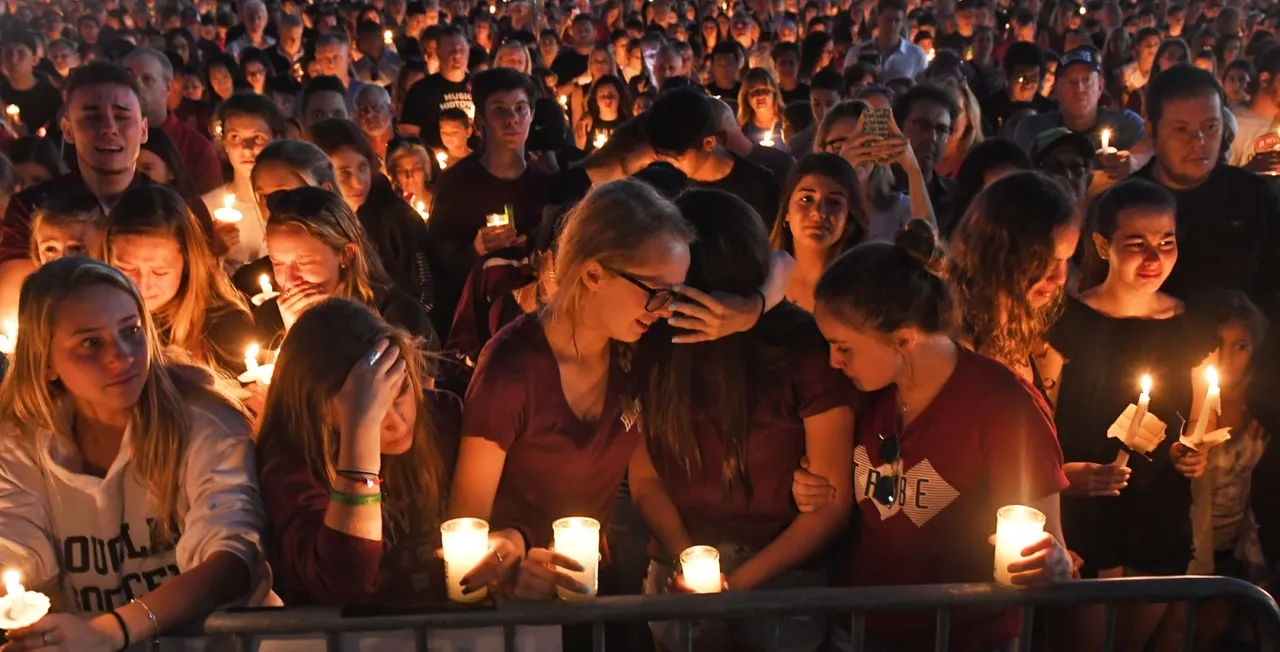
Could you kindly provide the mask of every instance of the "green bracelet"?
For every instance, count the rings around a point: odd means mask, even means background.
[[[331,490],[330,497],[332,502],[351,507],[358,507],[374,505],[380,505],[382,501],[382,493],[368,494],[352,494],[339,492],[335,490]]]

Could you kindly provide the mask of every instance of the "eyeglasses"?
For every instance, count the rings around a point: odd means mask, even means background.
[[[668,306],[680,294],[668,288],[653,288],[629,273],[609,266],[602,266],[607,270],[646,292],[648,296],[645,306],[646,311],[653,312],[661,310]]]
[[[835,138],[827,141],[820,146],[823,152],[839,154],[848,138]]]
[[[882,460],[893,469],[893,473],[879,476],[876,480],[872,492],[872,496],[875,501],[887,507],[892,507],[898,502],[899,492],[899,464],[901,457],[900,435],[895,432],[887,436],[881,435],[882,440],[879,453]],[[899,431],[901,431],[903,422],[899,413],[898,418]]]

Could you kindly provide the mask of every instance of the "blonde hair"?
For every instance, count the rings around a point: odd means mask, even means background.
[[[176,296],[153,315],[158,328],[167,331],[169,344],[187,352],[194,361],[213,365],[218,353],[225,359],[236,359],[235,352],[209,350],[214,344],[205,335],[205,327],[212,316],[228,312],[241,312],[247,320],[250,315],[248,305],[223,271],[211,251],[203,231],[185,201],[173,190],[165,186],[151,185],[126,191],[109,214],[106,242],[107,252],[112,251],[112,240],[122,236],[148,236],[169,238],[175,241],[183,257],[182,277]]]
[[[153,546],[175,542],[178,532],[178,504],[187,434],[192,426],[185,404],[194,402],[226,408],[241,419],[246,432],[249,428],[248,418],[239,403],[222,392],[208,369],[174,363],[168,358],[138,290],[122,273],[102,262],[84,257],[69,257],[44,265],[25,280],[21,289],[18,318],[19,327],[12,364],[0,385],[0,402],[9,412],[8,420],[16,425],[21,445],[35,453],[37,431],[47,428],[64,448],[76,449],[73,434],[57,415],[58,405],[68,394],[60,381],[48,379],[52,344],[58,310],[71,295],[87,287],[104,286],[126,293],[135,303],[145,338],[149,364],[139,400],[129,409],[130,457],[135,475],[147,491],[150,508],[156,517],[150,534]]]
[[[958,97],[958,104],[965,119],[966,123],[964,131],[953,135],[949,142],[954,144],[954,156],[958,164],[973,147],[984,140],[981,111],[979,101],[967,84],[959,84],[955,86]]]
[[[40,266],[40,231],[45,228],[70,229],[84,224],[104,236],[93,250],[86,252],[88,256],[101,260],[105,258],[105,239],[106,219],[101,206],[94,196],[78,194],[68,198],[57,197],[43,203],[32,212],[29,257],[35,265]]]
[[[582,274],[592,260],[609,267],[624,268],[637,263],[637,253],[644,243],[664,238],[691,244],[696,234],[677,208],[646,183],[628,178],[595,186],[566,217],[555,248],[555,277],[560,280],[557,290],[547,303],[552,315],[569,319],[571,323],[576,323],[587,294]]]
[[[334,251],[341,260],[336,295],[357,300],[377,312],[376,290],[391,287],[391,282],[364,230],[355,214],[340,196],[326,189],[315,187],[304,187],[274,193],[268,203],[269,215],[266,225],[266,231],[290,227],[298,228]]]
[[[313,477],[334,487],[340,432],[330,404],[340,391],[354,364],[363,364],[379,339],[386,338],[406,363],[406,378],[418,403],[412,446],[404,454],[384,457],[382,471],[389,487],[384,499],[391,517],[403,523],[411,518],[411,508],[428,528],[442,512],[446,470],[436,443],[439,439],[423,382],[427,376],[422,349],[407,331],[390,326],[369,307],[348,299],[328,298],[302,314],[284,341],[277,358],[275,372],[264,407],[258,440],[258,452],[264,471],[278,461],[303,459]]]
[[[750,93],[757,87],[766,86],[772,91],[774,105],[775,123],[783,125],[785,104],[779,87],[772,73],[768,69],[756,67],[747,71],[742,80],[739,93],[737,118],[740,127],[745,127],[753,122],[755,114],[750,102]]]
[[[496,61],[498,52],[506,49],[515,50],[520,50],[524,55],[524,59],[525,63],[524,68],[517,71],[528,75],[532,75],[533,66],[532,61],[532,56],[525,44],[517,40],[507,40],[494,51],[493,60]]]

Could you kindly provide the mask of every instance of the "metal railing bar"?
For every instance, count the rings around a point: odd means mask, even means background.
[[[1006,590],[991,584],[964,584],[849,588],[829,588],[690,595],[613,596],[571,605],[556,603],[506,603],[480,610],[427,613],[404,613],[343,619],[337,609],[313,607],[217,611],[205,619],[203,630],[206,634],[262,633],[279,634],[325,631],[367,631],[423,627],[455,629],[509,625],[560,625],[604,621],[717,620],[769,616],[838,614],[862,611],[889,612],[984,606],[1072,606],[1081,604],[1196,601],[1210,598],[1240,602],[1273,634],[1280,635],[1280,609],[1266,592],[1242,580],[1217,577],[1168,577],[1076,581],[1046,589]]]
[[[679,621],[679,640],[681,649],[687,652],[693,652],[693,643],[692,622],[688,619]]]
[[[1189,601],[1185,603],[1186,607],[1186,616],[1184,621],[1182,650],[1186,652],[1194,652],[1195,646],[1195,639],[1197,623],[1197,601]],[[1170,607],[1175,606],[1171,604]]]
[[[1115,638],[1118,612],[1118,608],[1116,604],[1110,603],[1105,605],[1105,622],[1103,634],[1104,637],[1101,648],[1102,652],[1113,652],[1115,645]]]
[[[935,652],[948,652],[949,646],[951,618],[951,610],[947,607],[942,607],[937,609],[936,617]]]
[[[516,641],[516,627],[513,625],[503,625],[504,652],[517,652]]]
[[[767,648],[768,652],[777,652],[780,648],[780,629],[781,625],[779,619],[775,618],[772,621],[772,633]]]
[[[414,629],[415,643],[415,648],[416,652],[429,652],[429,627],[422,627]]]
[[[601,621],[597,621],[592,624],[592,644],[593,652],[606,652],[606,634],[605,623]]]
[[[1022,606],[1021,621],[1021,634],[1018,644],[1018,649],[1022,652],[1031,652],[1033,640],[1033,633],[1035,613],[1035,608],[1030,605]]]
[[[851,618],[851,626],[850,635],[851,645],[853,652],[862,652],[865,645],[865,612],[860,611],[853,614]]]

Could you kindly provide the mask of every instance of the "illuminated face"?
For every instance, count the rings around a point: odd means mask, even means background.
[[[152,313],[162,310],[178,296],[185,273],[185,259],[178,243],[173,237],[146,235],[121,235],[112,238],[109,244],[109,263],[127,276],[137,286],[147,308]]]
[[[130,294],[113,286],[98,284],[77,289],[58,305],[54,313],[49,354],[49,378],[60,382],[78,411],[89,413],[116,413],[130,409],[138,402],[147,379],[150,359],[138,305]]]

